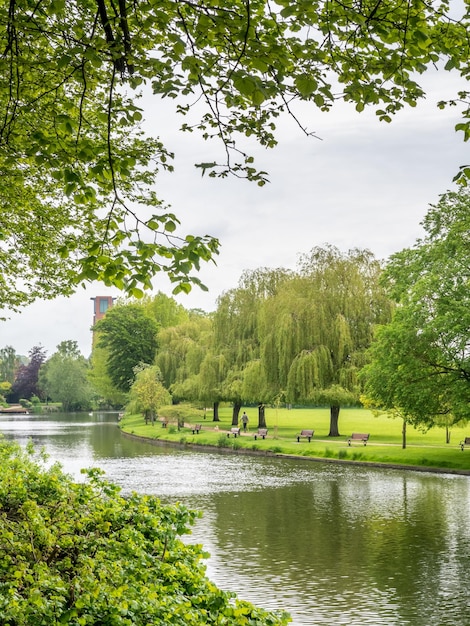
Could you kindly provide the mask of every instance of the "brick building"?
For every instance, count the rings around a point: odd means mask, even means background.
[[[90,299],[94,301],[93,325],[98,321],[103,318],[108,309],[112,307],[115,299],[111,296],[98,296]]]

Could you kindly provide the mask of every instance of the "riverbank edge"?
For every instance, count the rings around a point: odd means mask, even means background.
[[[256,450],[245,448],[235,448],[215,446],[206,444],[190,443],[182,443],[174,441],[157,439],[136,435],[125,431],[124,429],[120,428],[121,433],[129,439],[137,440],[157,446],[168,447],[205,452],[215,452],[223,454],[239,454],[251,456],[258,456],[327,463],[368,467],[371,468],[404,470],[431,473],[470,476],[470,470],[399,464],[388,463],[384,463],[373,461],[361,461],[342,459],[327,458],[278,453],[267,450]]]

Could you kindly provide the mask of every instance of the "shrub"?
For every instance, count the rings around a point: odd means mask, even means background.
[[[203,411],[190,405],[180,404],[178,405],[171,405],[163,407],[159,410],[159,413],[169,419],[178,422],[183,426],[185,422],[190,422],[194,420],[203,418]]]
[[[218,439],[217,442],[217,446],[220,447],[228,447],[229,445],[229,440],[226,435],[222,434],[221,434]]]
[[[214,586],[206,576],[201,560],[206,556],[199,546],[185,544],[179,538],[199,514],[180,505],[162,505],[158,498],[134,493],[123,499],[118,487],[105,481],[100,470],[88,470],[86,482],[76,483],[56,464],[47,468],[34,455],[32,445],[25,452],[17,445],[0,440],[0,544],[2,548],[0,563],[0,623],[20,626],[93,625],[98,624],[136,626],[144,624],[166,624],[173,626],[194,626],[219,624],[273,626],[287,624],[287,615],[259,609]]]

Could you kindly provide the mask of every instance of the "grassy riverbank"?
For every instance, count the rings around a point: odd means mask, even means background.
[[[329,438],[329,409],[300,409],[266,408],[266,421],[268,428],[267,439],[254,439],[258,422],[257,409],[248,407],[247,412],[250,420],[248,432],[236,438],[226,436],[231,427],[231,407],[221,408],[219,412],[220,422],[212,421],[212,412],[181,407],[181,413],[184,417],[185,426],[178,430],[174,406],[168,410],[169,417],[168,426],[164,429],[160,421],[146,426],[141,415],[125,415],[119,425],[123,431],[136,436],[187,446],[213,446],[223,449],[255,451],[323,459],[390,464],[456,471],[470,472],[470,447],[462,452],[459,444],[466,436],[470,436],[470,426],[466,429],[452,429],[450,443],[446,444],[445,428],[435,428],[425,433],[407,426],[407,449],[402,449],[402,421],[376,416],[366,409],[341,409],[339,422],[341,437]],[[348,446],[347,439],[353,432],[370,433],[370,439],[365,447],[360,441]],[[296,436],[303,429],[314,429],[314,435],[311,443],[302,438],[298,444]],[[197,423],[202,425],[201,431],[194,435],[191,428]],[[163,408],[160,415],[166,415]]]

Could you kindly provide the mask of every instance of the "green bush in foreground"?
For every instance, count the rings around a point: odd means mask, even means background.
[[[42,458],[35,458],[33,447],[23,450],[15,444],[0,441],[0,623],[4,626],[98,625],[102,626],[199,625],[244,625],[271,626],[288,624],[289,616],[259,609],[219,589],[207,579],[201,560],[204,556],[201,547],[183,543],[180,538],[198,514],[179,505],[163,506],[157,498],[134,493],[126,498],[119,495],[120,488],[103,480],[101,470],[88,470],[86,482],[76,483],[56,464],[47,469]]]

